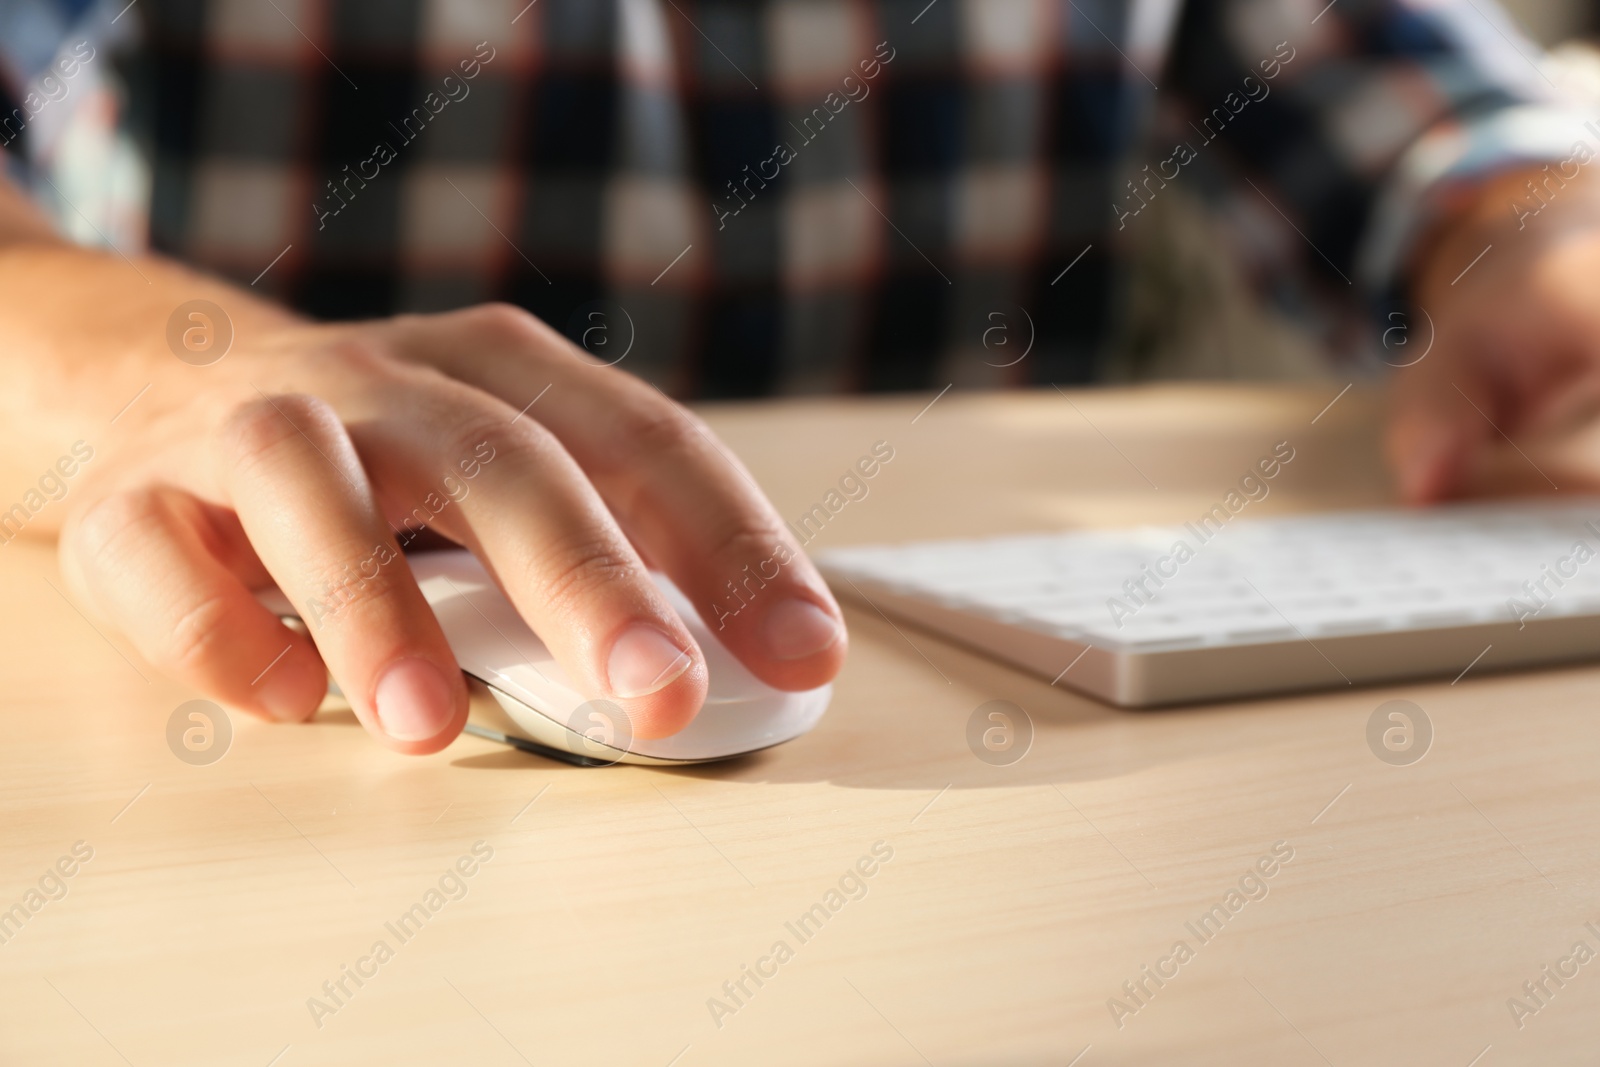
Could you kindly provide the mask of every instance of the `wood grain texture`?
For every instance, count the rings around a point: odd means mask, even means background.
[[[1495,675],[1492,654],[1462,679],[1147,713],[1118,712],[851,607],[853,650],[828,716],[812,735],[742,762],[683,771],[568,769],[466,737],[433,758],[399,758],[370,743],[346,712],[293,728],[234,717],[232,749],[212,766],[185,765],[166,746],[167,718],[189,694],[98,633],[62,596],[49,549],[17,543],[0,551],[6,743],[0,746],[0,910],[20,901],[81,840],[94,855],[0,947],[0,1063],[108,1065],[518,1064],[771,1065],[1558,1064],[1593,1061],[1600,962],[1587,963],[1518,1028],[1506,1004],[1581,939],[1600,950],[1600,863],[1593,825],[1600,806],[1597,668]],[[1260,514],[1382,502],[1376,399],[1356,389],[1311,425],[1337,387],[1284,389],[1190,387],[1090,393],[923,397],[707,408],[704,413],[791,519],[811,507],[876,440],[896,454],[813,546],[1178,519],[1202,510],[1277,440],[1298,449]],[[1021,704],[1036,728],[1031,751],[1009,768],[979,762],[965,743],[973,709],[996,698]],[[1433,722],[1432,750],[1412,766],[1387,766],[1366,747],[1366,721],[1380,702],[1412,699]],[[1279,842],[1294,855],[1207,941],[1188,930]],[[406,941],[387,929],[479,843],[494,854]],[[804,942],[787,927],[826,896],[875,844],[893,854]],[[394,953],[317,1026],[307,1002],[382,939]],[[1107,1003],[1183,939],[1193,956],[1117,1025]],[[719,1021],[707,1006],[781,940],[793,953]]]

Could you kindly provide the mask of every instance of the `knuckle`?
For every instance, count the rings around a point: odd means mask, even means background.
[[[224,659],[234,644],[233,635],[227,624],[233,616],[232,605],[227,597],[219,593],[204,598],[186,609],[151,653],[151,657],[157,664],[173,673],[193,673],[216,661]]]
[[[709,433],[703,422],[685,408],[665,399],[645,397],[621,407],[617,415],[618,440],[623,444],[626,461],[665,456],[674,458],[699,450],[706,443],[702,433]]]
[[[287,394],[247,401],[228,414],[220,428],[221,442],[228,456],[237,463],[259,460],[302,435],[314,442],[331,440],[339,432],[337,417],[326,402],[306,394]]]
[[[524,470],[548,460],[553,449],[559,448],[554,435],[540,424],[530,419],[523,419],[511,425],[498,407],[486,403],[469,403],[464,412],[457,413],[444,438],[450,460],[472,456],[487,442],[499,454],[509,454],[515,461],[505,466]]]
[[[487,337],[515,342],[528,340],[538,333],[538,320],[533,314],[516,305],[503,302],[490,302],[472,307],[467,312],[476,328]]]
[[[710,558],[722,562],[734,571],[753,560],[764,559],[773,555],[777,545],[785,543],[785,536],[775,521],[751,516],[738,516],[729,520],[727,526],[712,536]]]
[[[327,620],[344,616],[357,623],[384,620],[406,613],[409,606],[406,592],[415,586],[408,571],[388,565],[401,558],[398,551],[382,543],[344,554],[339,562],[323,566],[305,593],[306,613],[314,631]]]
[[[170,520],[172,502],[156,488],[144,488],[114,492],[90,505],[63,534],[64,547],[78,555],[86,577],[93,586],[130,574],[146,583],[155,577],[167,582],[171,575],[150,573],[134,545],[139,537],[157,536]],[[176,600],[140,598],[142,603],[157,605],[161,625],[123,626],[128,637],[151,662],[176,675],[191,675],[230,658],[236,635],[230,625],[237,605],[221,590],[187,604],[183,595]],[[113,596],[120,604],[124,598]]]
[[[567,544],[547,552],[533,571],[533,580],[540,596],[560,613],[572,613],[589,603],[607,586],[613,583],[643,581],[643,574],[635,559],[612,539],[598,534],[590,540]]]
[[[92,503],[72,521],[62,535],[64,543],[91,561],[104,563],[116,556],[119,544],[130,535],[159,526],[162,521],[162,505],[157,493],[149,488],[114,492]]]
[[[328,346],[327,353],[347,369],[365,376],[376,377],[387,377],[393,373],[397,365],[389,347],[370,335],[355,333],[338,338]]]

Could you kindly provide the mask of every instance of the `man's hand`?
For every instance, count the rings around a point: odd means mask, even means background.
[[[1551,491],[1551,476],[1563,487],[1600,487],[1600,461],[1574,447],[1573,431],[1600,404],[1600,183],[1586,169],[1563,186],[1554,178],[1542,189],[1543,202],[1528,191],[1527,181],[1545,182],[1545,172],[1519,172],[1488,184],[1477,198],[1431,241],[1415,275],[1415,300],[1437,329],[1432,351],[1422,361],[1396,371],[1387,446],[1405,500],[1422,504],[1458,494],[1503,489]],[[1517,439],[1522,456],[1506,447],[1507,437]],[[1508,462],[1494,462],[1501,450],[1513,451]]]
[[[74,476],[68,496],[29,523],[30,534],[61,522],[60,565],[75,598],[114,625],[154,664],[209,697],[275,720],[303,721],[321,702],[330,670],[366,728],[394,750],[418,754],[443,749],[464,726],[468,698],[458,666],[399,549],[418,523],[473,550],[582,690],[621,703],[638,737],[669,735],[692,720],[708,691],[704,655],[645,573],[646,562],[671,577],[755,675],[792,691],[824,684],[841,667],[846,643],[840,609],[774,509],[699,420],[638,379],[593,361],[531,315],[506,305],[352,325],[311,326],[246,294],[157,259],[140,259],[137,274],[117,258],[29,237],[0,249],[0,309],[8,383],[0,464],[9,474],[87,434],[95,457]],[[166,323],[173,308],[200,297],[227,309],[237,334],[221,361],[194,367],[167,350]],[[770,561],[780,565],[748,607],[721,621],[713,611],[748,568]],[[251,592],[275,581],[310,625],[310,637],[286,628]]]

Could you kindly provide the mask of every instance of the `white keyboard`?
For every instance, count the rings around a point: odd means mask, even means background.
[[[848,548],[822,553],[816,559],[837,593],[1118,705],[1149,706],[1389,680],[1600,658],[1600,497],[1553,505],[1527,502],[1235,520],[1219,529],[1148,527]]]

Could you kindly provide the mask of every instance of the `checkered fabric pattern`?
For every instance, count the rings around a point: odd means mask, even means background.
[[[1353,297],[1388,285],[1410,239],[1452,188],[1522,158],[1561,158],[1572,144],[1565,125],[1547,137],[1507,137],[1505,115],[1553,106],[1528,44],[1487,0],[699,0],[142,0],[143,40],[128,69],[133,116],[144,120],[153,166],[150,244],[324,317],[347,318],[511,300],[677,395],[697,397],[1091,380],[1114,326],[1123,259],[1142,206],[1189,170],[1197,187],[1222,175],[1328,291]]]

